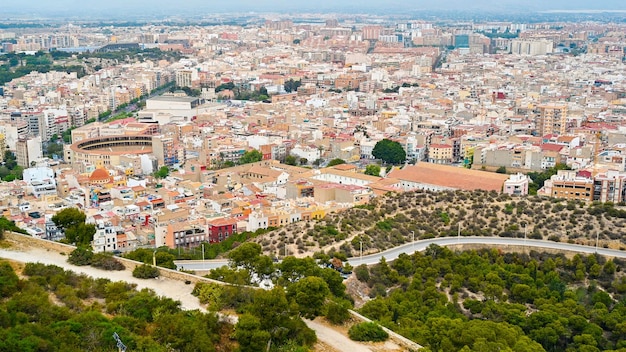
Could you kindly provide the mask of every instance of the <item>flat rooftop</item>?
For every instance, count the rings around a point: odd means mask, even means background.
[[[196,97],[190,97],[164,96],[158,96],[156,97],[150,98],[147,100],[166,102],[186,102],[191,103],[200,99]]]

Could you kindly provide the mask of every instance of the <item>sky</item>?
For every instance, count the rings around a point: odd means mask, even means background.
[[[0,18],[4,17],[3,12],[36,12],[41,14],[54,13],[70,15],[74,13],[123,12],[127,11],[140,12],[168,12],[173,15],[177,12],[210,11],[221,12],[228,11],[245,12],[249,11],[262,12],[276,12],[301,10],[305,12],[341,10],[351,9],[355,12],[380,9],[396,10],[401,13],[403,9],[410,11],[421,10],[464,10],[503,11],[512,10],[516,11],[525,10],[533,11],[552,10],[581,10],[585,9],[598,10],[626,10],[626,1],[620,0],[457,0],[308,0],[150,0],[3,0],[0,9]]]

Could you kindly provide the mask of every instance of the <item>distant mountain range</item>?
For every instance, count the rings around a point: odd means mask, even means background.
[[[226,12],[245,12],[249,11],[262,12],[364,12],[401,12],[421,10],[431,10],[507,12],[558,10],[626,10],[626,2],[619,0],[588,1],[584,0],[554,0],[550,1],[536,0],[521,1],[517,0],[476,0],[472,1],[460,0],[443,0],[437,1],[423,0],[403,1],[397,0],[379,1],[375,0],[345,1],[320,0],[313,2],[302,0],[234,0],[226,2],[191,0],[180,3],[167,0],[135,0],[131,1],[111,0],[104,2],[89,0],[82,1],[76,0],[37,0],[23,1],[9,0],[3,2],[3,13],[30,13],[71,16],[75,14],[105,15],[110,14],[128,15],[137,14],[166,14],[170,15],[190,13],[201,11]]]

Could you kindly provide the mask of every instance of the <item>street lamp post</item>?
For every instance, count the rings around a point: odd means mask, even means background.
[[[157,267],[156,266],[156,251],[157,253],[156,248],[153,252],[153,266]]]
[[[411,231],[412,237],[412,248],[414,251],[415,247],[415,241],[414,237],[415,237],[414,231]]]
[[[360,239],[360,259],[362,265],[363,248],[363,244],[361,236]]]
[[[596,240],[595,251],[597,254],[598,250],[599,236],[599,230],[596,234]]]
[[[202,255],[203,269],[205,269],[205,256],[204,243],[202,243]]]
[[[457,235],[457,239],[458,243],[460,243],[461,233],[461,224],[459,221],[458,226]]]

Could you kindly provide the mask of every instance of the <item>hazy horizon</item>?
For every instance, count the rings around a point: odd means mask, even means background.
[[[64,15],[84,14],[101,15],[117,13],[125,13],[131,15],[152,14],[159,13],[174,15],[200,11],[213,12],[324,12],[338,11],[365,12],[373,10],[382,10],[388,12],[423,11],[457,11],[516,12],[523,11],[528,12],[558,10],[626,10],[626,2],[622,0],[607,0],[591,2],[586,0],[555,0],[551,1],[537,0],[522,1],[516,0],[476,0],[469,2],[465,0],[442,0],[438,1],[424,0],[402,1],[398,0],[378,1],[371,0],[351,1],[318,0],[314,2],[301,0],[233,0],[226,2],[209,2],[198,0],[190,0],[179,3],[162,0],[109,0],[104,2],[91,0],[30,0],[24,1],[4,0],[0,18],[9,13]]]

